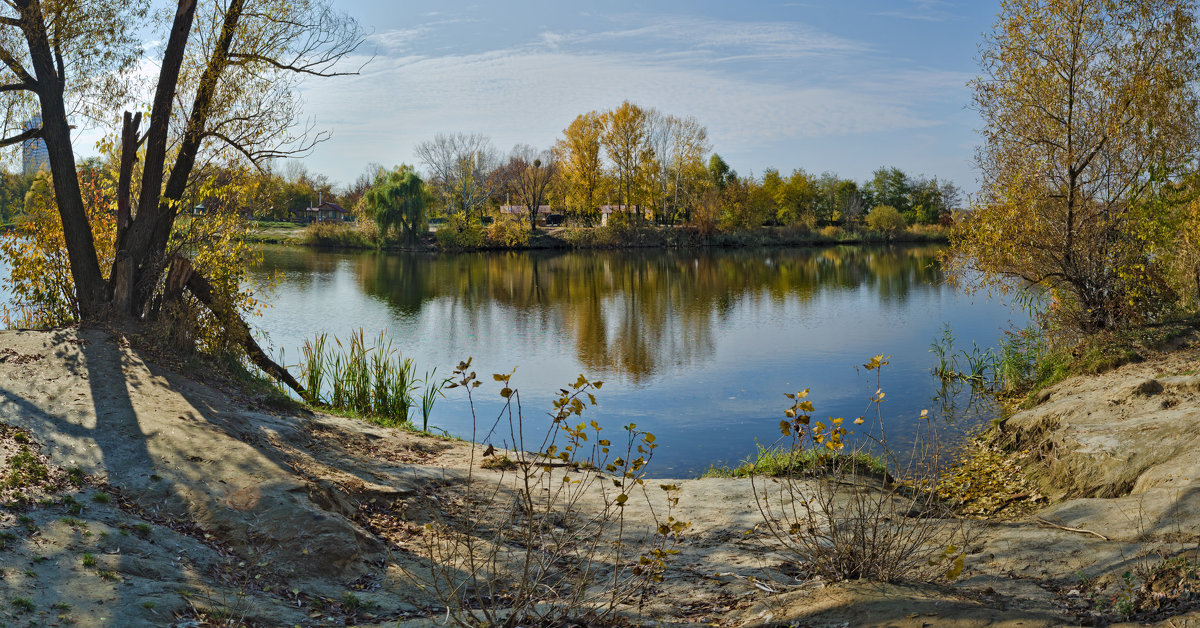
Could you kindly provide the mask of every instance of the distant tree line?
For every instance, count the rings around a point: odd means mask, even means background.
[[[759,176],[738,174],[710,145],[706,128],[693,117],[680,117],[627,102],[611,110],[587,112],[576,117],[552,146],[540,148],[521,143],[505,155],[483,134],[441,133],[414,148],[422,170],[409,164],[388,168],[371,163],[353,183],[336,188],[325,175],[308,171],[299,162],[266,162],[261,169],[249,170],[211,164],[196,169],[211,184],[195,188],[184,204],[225,211],[233,208],[263,220],[290,220],[301,210],[328,201],[352,211],[360,220],[375,224],[380,234],[412,241],[432,217],[445,219],[459,229],[488,220],[502,204],[522,208],[523,220],[530,232],[536,230],[539,207],[549,206],[569,224],[585,227],[600,224],[605,206],[632,224],[693,225],[706,232],[754,229],[765,225],[813,228],[823,225],[860,223],[875,206],[894,207],[908,225],[945,223],[961,201],[960,191],[950,182],[908,174],[896,167],[879,168],[870,180],[860,183],[829,172],[814,174],[798,168],[787,174],[770,167]],[[0,173],[0,218],[7,222],[20,213],[33,178]],[[213,190],[237,190],[233,194]]]

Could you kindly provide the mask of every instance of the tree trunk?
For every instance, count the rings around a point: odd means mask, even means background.
[[[127,232],[126,247],[132,267],[133,278],[128,305],[130,314],[137,318],[142,316],[158,282],[163,267],[166,240],[158,247],[154,235],[165,227],[168,234],[174,219],[176,208],[162,203],[162,179],[165,166],[169,123],[185,52],[196,9],[195,0],[179,0],[161,67],[146,137],[147,146],[138,211]]]
[[[28,2],[19,5],[22,21],[22,28],[30,54],[30,60],[35,76],[36,91],[41,109],[43,137],[46,147],[73,280],[76,288],[76,296],[81,317],[86,318],[101,316],[105,309],[105,284],[101,274],[91,229],[84,206],[75,170],[75,161],[70,139],[70,130],[64,102],[64,86],[62,58],[51,48],[39,2]]]
[[[168,275],[165,299],[177,298],[185,288],[190,292],[214,314],[232,337],[245,351],[252,363],[270,376],[287,385],[302,398],[306,398],[305,390],[286,369],[270,359],[254,339],[248,326],[231,306],[219,299],[211,284],[200,274],[196,272],[188,259],[180,256],[174,256]]]

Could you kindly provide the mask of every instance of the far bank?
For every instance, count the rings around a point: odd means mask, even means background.
[[[376,249],[396,251],[440,251],[657,248],[820,246],[902,243],[944,244],[948,242],[948,228],[940,225],[916,225],[888,232],[853,226],[832,225],[811,229],[803,227],[764,227],[750,231],[705,232],[693,227],[609,225],[593,227],[544,227],[530,234],[527,225],[521,224],[516,227],[498,220],[485,227],[478,225],[451,233],[449,226],[434,227],[415,242],[380,241],[373,224],[343,223],[318,223],[306,225],[283,222],[259,222],[254,225],[250,239],[260,243],[348,249]]]

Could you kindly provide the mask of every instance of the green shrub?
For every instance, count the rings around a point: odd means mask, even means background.
[[[865,451],[853,451],[849,453],[820,451],[812,449],[798,450],[777,447],[769,448],[759,444],[757,453],[752,458],[748,458],[735,467],[721,467],[711,466],[701,477],[732,477],[743,478],[755,475],[769,477],[785,477],[792,474],[817,474],[851,465],[855,466],[866,476],[887,477],[886,460]]]
[[[350,248],[367,248],[369,243],[355,225],[343,223],[314,223],[305,229],[301,238],[302,243],[311,246],[335,248],[339,247]]]
[[[871,229],[885,234],[890,238],[898,231],[904,230],[907,224],[902,214],[895,208],[888,205],[883,205],[873,208],[866,218],[867,226]]]

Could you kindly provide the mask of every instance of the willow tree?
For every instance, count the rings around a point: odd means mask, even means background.
[[[111,119],[112,104],[138,98],[138,92],[122,88],[122,79],[145,57],[137,43],[143,18],[155,7],[147,0],[7,0],[0,4],[0,56],[6,80],[0,87],[7,131],[21,130],[23,119],[41,120],[0,141],[7,145],[38,137],[46,146],[56,202],[63,229],[80,318],[84,323],[110,317],[137,322],[158,316],[163,304],[179,297],[185,289],[204,302],[242,343],[254,361],[276,376],[285,375],[257,348],[241,319],[207,280],[193,271],[187,258],[169,249],[172,231],[199,164],[224,158],[254,163],[305,151],[322,138],[294,125],[299,111],[294,88],[299,77],[337,75],[336,65],[359,46],[361,34],[355,21],[334,12],[327,0],[174,0],[158,63],[157,80],[148,93],[149,126],[141,131],[141,114],[124,113],[120,133],[115,260],[110,268],[102,270],[80,192],[70,134],[73,120],[85,116]]]
[[[390,171],[379,171],[374,183],[363,195],[363,201],[367,210],[374,219],[380,232],[380,243],[386,241],[389,229],[395,229],[404,243],[413,244],[419,240],[420,234],[426,230],[426,201],[428,194],[424,183],[411,166],[403,165]]]
[[[977,270],[982,283],[1044,287],[1053,292],[1055,313],[1088,332],[1157,316],[1169,298],[1160,263],[1171,243],[1159,192],[1170,188],[1197,153],[1197,34],[1194,1],[1182,0],[1004,0],[993,32],[981,47],[982,76],[973,81],[974,101],[984,121],[983,145],[976,156],[983,184],[972,216],[952,235],[951,263],[961,279]]]

